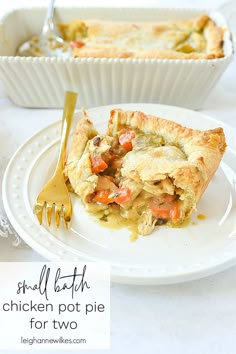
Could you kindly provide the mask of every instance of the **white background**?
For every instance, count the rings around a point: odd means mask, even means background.
[[[224,272],[198,281],[168,286],[129,286],[113,284],[111,291],[111,325],[112,347],[110,351],[98,352],[116,354],[121,353],[200,354],[236,354],[236,266]],[[16,107],[6,97],[2,89],[0,96],[0,179],[10,156],[23,141],[33,133],[50,122],[58,119],[59,112],[55,110],[29,110]],[[236,127],[236,64],[235,59],[217,85],[205,103],[202,112]],[[74,4],[89,6],[111,5],[118,6],[183,6],[207,8],[218,8],[224,1],[212,0],[160,1],[156,0],[116,1],[69,1],[58,0],[57,5]],[[0,238],[0,261],[37,261],[43,259],[23,243],[17,247],[12,246],[13,237],[5,238]],[[0,12],[12,7],[28,5],[42,5],[48,2],[44,0],[38,1],[26,0],[22,1],[10,0],[0,3]],[[235,32],[236,15],[234,14],[231,20],[233,32]],[[86,353],[96,353],[96,351],[86,351]],[[44,354],[59,352],[44,352]]]

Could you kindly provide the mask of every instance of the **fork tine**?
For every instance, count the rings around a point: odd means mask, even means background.
[[[51,221],[52,215],[53,204],[47,203],[46,204],[46,211],[47,221],[49,226],[51,225]]]
[[[35,213],[40,224],[41,226],[42,222],[43,210],[45,203],[46,202],[41,202],[37,201],[34,207],[34,213]]]
[[[61,214],[62,205],[58,204],[55,204],[55,221],[57,229],[59,227]]]
[[[70,225],[72,210],[71,205],[70,205],[67,207],[64,206],[63,211],[63,216],[66,228],[68,229]]]

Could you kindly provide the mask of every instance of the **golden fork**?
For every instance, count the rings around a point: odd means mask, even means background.
[[[34,207],[34,212],[38,219],[40,224],[42,224],[43,215],[43,211],[45,208],[47,220],[49,227],[51,224],[53,210],[55,215],[55,223],[57,227],[59,227],[60,221],[62,215],[66,226],[68,229],[71,218],[72,212],[72,207],[69,193],[65,182],[64,169],[66,154],[66,149],[71,125],[76,104],[77,97],[77,93],[71,92],[66,92],[63,115],[60,147],[58,160],[55,172],[51,179],[45,185],[37,197]]]

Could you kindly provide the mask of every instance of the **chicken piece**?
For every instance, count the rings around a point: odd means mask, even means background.
[[[150,209],[144,211],[141,215],[138,221],[138,232],[142,235],[146,235],[150,234],[153,230],[155,226],[156,221],[153,217],[152,213]]]
[[[96,191],[102,190],[106,190],[113,191],[117,189],[117,187],[113,181],[108,177],[110,176],[100,176],[99,174],[96,187]]]
[[[125,209],[129,209],[133,204],[133,202],[137,197],[139,195],[143,188],[143,185],[141,181],[137,181],[127,178],[120,180],[120,186],[129,188],[129,189],[131,192],[131,196],[130,200],[120,205],[121,207]]]
[[[151,182],[145,182],[144,185],[143,189],[148,192],[153,194],[154,195],[160,195],[164,193],[166,193],[172,195],[175,193],[175,187],[173,183],[170,178],[166,177],[165,179],[157,181]]]

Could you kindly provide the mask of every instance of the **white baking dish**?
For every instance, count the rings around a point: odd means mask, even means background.
[[[229,31],[223,17],[219,12],[209,14],[219,25],[224,26],[225,30],[224,46],[225,58],[209,60],[180,60],[158,59],[98,59],[90,58],[78,59],[15,57],[14,55],[18,46],[33,35],[39,34],[46,9],[40,8],[12,10],[1,19],[0,28],[0,78],[3,82],[9,96],[17,105],[29,107],[62,107],[64,99],[64,92],[68,90],[79,91],[78,106],[90,107],[116,103],[141,102],[150,102],[168,104],[189,107],[195,109],[200,108],[203,102],[230,62],[232,58],[233,49]],[[85,19],[92,19],[90,18],[131,21],[156,21],[172,19],[187,19],[207,12],[192,9],[132,8],[119,9],[115,8],[56,8],[56,21],[63,22],[76,18]]]

